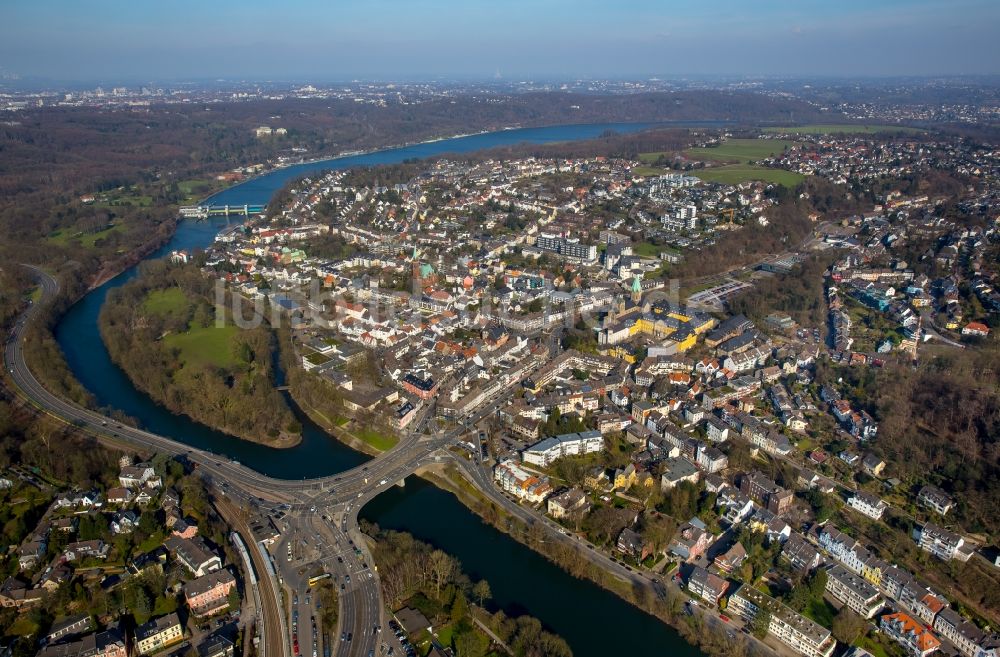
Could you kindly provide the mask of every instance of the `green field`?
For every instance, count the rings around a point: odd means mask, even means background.
[[[717,147],[695,148],[689,149],[685,152],[687,156],[695,159],[706,160],[744,162],[762,159],[774,155],[780,154],[785,148],[797,145],[800,142],[772,139],[767,140],[755,139],[728,139]]]
[[[671,172],[669,169],[658,168],[645,166],[639,166],[632,169],[631,173],[636,176],[659,176]],[[640,154],[640,161],[646,155],[659,155],[658,153],[654,154]],[[649,161],[654,161],[656,157],[654,157]]]
[[[804,175],[781,169],[775,169],[750,165],[734,164],[691,171],[688,173],[708,182],[718,182],[726,184],[735,184],[751,181],[760,181],[782,185],[789,187],[794,187],[804,180]]]
[[[824,600],[811,600],[803,612],[805,616],[826,627],[830,627],[837,610]]]
[[[396,437],[385,435],[372,428],[366,428],[359,431],[355,434],[358,438],[380,451],[385,451],[395,446],[398,441]]]
[[[178,182],[177,187],[185,197],[184,204],[191,204],[199,201],[210,194],[215,190],[218,184],[217,181],[209,179],[193,179]]]
[[[47,239],[52,242],[61,245],[66,245],[73,241],[79,241],[82,246],[89,248],[93,248],[97,240],[108,237],[113,233],[124,230],[124,225],[120,223],[116,223],[100,231],[87,233],[79,231],[67,230],[60,230],[50,234]]]
[[[638,256],[643,257],[658,258],[661,251],[668,250],[664,247],[657,246],[649,242],[640,242],[640,243],[633,245],[633,253]]]
[[[153,204],[152,196],[141,194],[133,188],[116,190],[99,195],[94,204],[95,206],[108,208],[121,206],[140,207],[151,207]]]
[[[919,129],[905,126],[871,125],[814,124],[794,127],[773,127],[765,128],[762,132],[776,134],[806,134],[811,135],[834,134],[870,134],[883,132],[900,133],[913,133],[924,132]]]
[[[168,315],[180,313],[188,307],[188,300],[182,291],[178,288],[169,288],[161,290],[155,290],[149,293],[143,304],[144,310],[150,313],[161,315]]]
[[[226,368],[236,365],[232,348],[233,340],[240,330],[235,326],[230,325],[220,328],[213,326],[193,328],[183,333],[167,335],[164,339],[166,346],[179,349],[181,360],[187,365],[211,365]]]

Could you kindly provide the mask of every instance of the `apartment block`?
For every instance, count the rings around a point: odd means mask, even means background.
[[[850,571],[842,565],[836,564],[828,572],[826,591],[861,617],[867,619],[874,617],[882,608],[884,602],[876,588],[862,577]]]
[[[836,641],[832,636],[830,631],[811,620],[801,615],[764,593],[744,584],[730,597],[728,611],[737,614],[744,620],[750,623],[763,609],[770,613],[768,632],[795,651],[807,657],[831,657],[836,647]]]

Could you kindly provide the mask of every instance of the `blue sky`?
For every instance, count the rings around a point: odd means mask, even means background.
[[[356,78],[492,77],[498,69],[506,79],[557,77],[625,77],[700,75],[928,75],[1000,73],[1000,3],[996,0],[721,0],[655,1],[633,0],[513,0],[507,1],[451,0],[288,0],[281,2],[213,0],[112,1],[108,0],[5,0],[0,23],[0,70],[65,80],[226,78],[342,80]]]

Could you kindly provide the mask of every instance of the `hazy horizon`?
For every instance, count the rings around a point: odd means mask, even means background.
[[[0,70],[8,74],[72,81],[111,79],[235,79],[316,80],[449,78],[486,80],[499,74],[504,79],[638,78],[656,76],[779,76],[864,77],[990,75],[1000,72],[1000,42],[993,33],[1000,22],[1000,3],[977,0],[932,1],[886,0],[873,7],[859,0],[846,0],[838,4],[776,0],[751,7],[737,0],[717,0],[707,3],[636,1],[615,5],[584,0],[511,1],[502,5],[434,0],[327,3],[305,0],[273,5],[262,1],[199,3],[189,0],[151,5],[116,1],[30,3],[16,0],[7,6],[0,32]]]

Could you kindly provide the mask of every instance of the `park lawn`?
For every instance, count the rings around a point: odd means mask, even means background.
[[[795,141],[770,139],[766,140],[758,139],[729,139],[715,147],[692,148],[684,152],[691,158],[705,160],[729,161],[746,162],[750,160],[757,160],[781,153],[785,148],[794,146],[800,143]]]
[[[107,237],[114,233],[124,230],[124,224],[120,223],[115,223],[100,231],[87,233],[81,231],[67,230],[60,230],[50,234],[47,239],[52,242],[63,246],[67,245],[72,241],[79,241],[81,245],[87,248],[94,248],[97,240]]]
[[[919,129],[906,126],[878,125],[817,124],[810,124],[796,127],[769,127],[764,129],[764,133],[779,134],[803,134],[812,135],[835,134],[870,134],[883,132],[900,133],[911,133],[924,132]]]
[[[365,428],[355,433],[357,437],[374,448],[380,451],[386,451],[395,446],[398,440],[395,436],[386,435],[372,428]]]
[[[233,341],[240,330],[235,326],[231,325],[220,327],[212,326],[192,328],[183,333],[172,334],[165,337],[164,341],[168,347],[177,348],[180,352],[180,358],[187,365],[211,365],[224,368],[235,366],[235,358],[232,352]]]
[[[143,303],[143,308],[147,312],[162,316],[169,315],[178,314],[186,310],[189,304],[188,300],[183,291],[176,287],[159,290],[150,291]]]
[[[804,180],[804,176],[796,172],[750,165],[735,164],[695,170],[690,173],[704,181],[711,182],[716,182],[733,185],[756,180],[791,187],[795,187]]]

